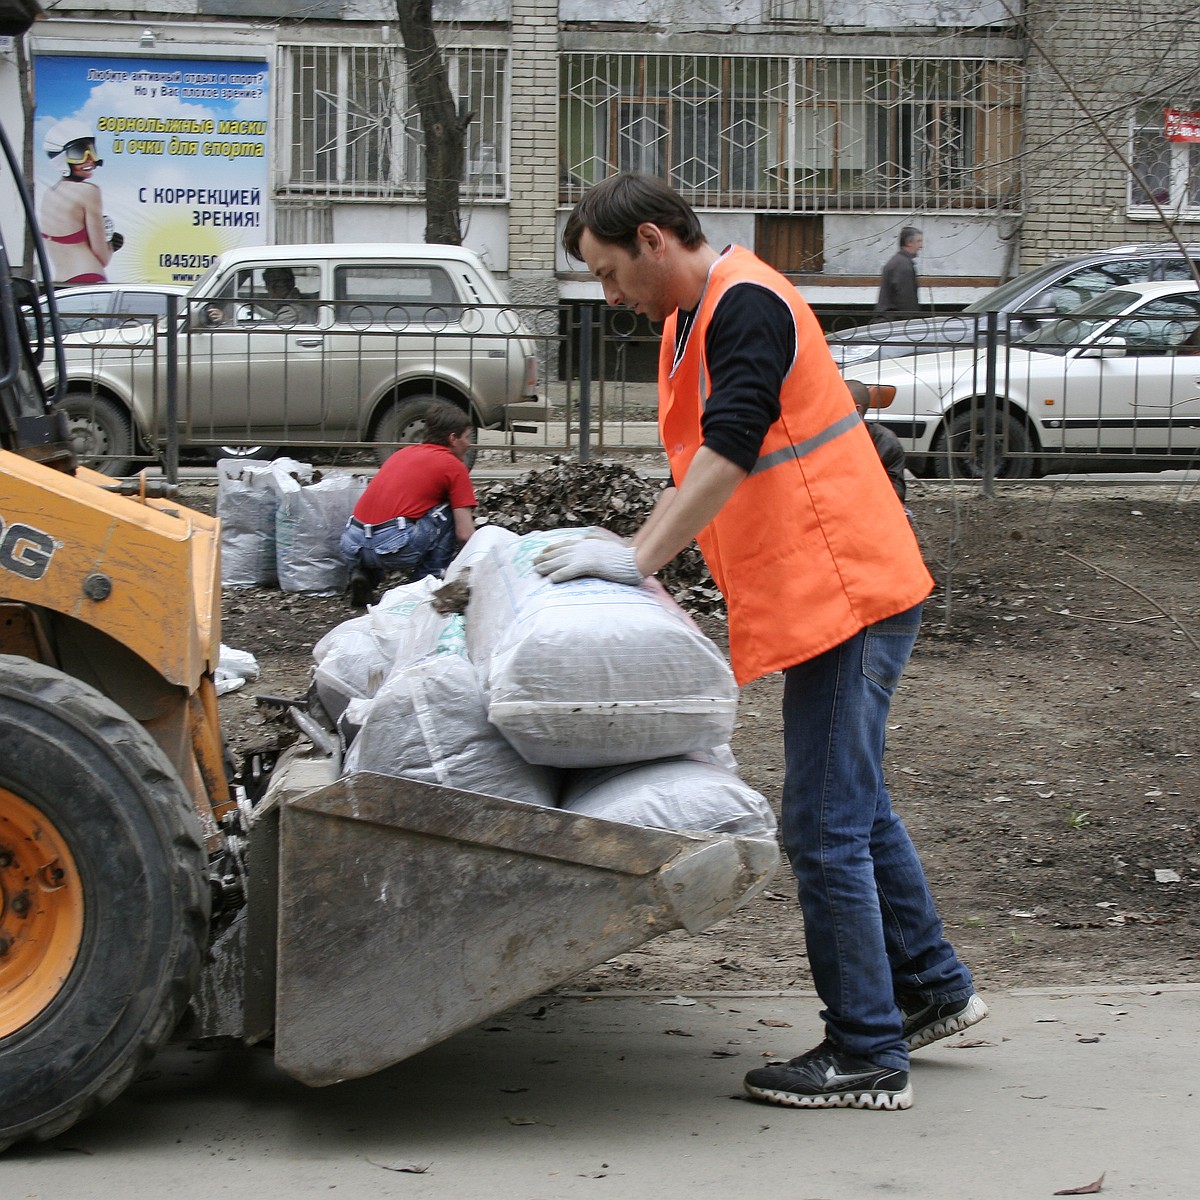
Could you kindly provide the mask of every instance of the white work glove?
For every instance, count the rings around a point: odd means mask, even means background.
[[[581,538],[555,543],[545,548],[534,561],[535,569],[555,583],[586,577],[600,578],[635,586],[641,583],[645,577],[636,564],[636,549],[602,529]]]

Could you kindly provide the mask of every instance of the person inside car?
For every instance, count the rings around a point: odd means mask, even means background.
[[[301,303],[305,298],[296,286],[294,271],[289,266],[267,267],[263,272],[263,281],[270,301],[261,305],[263,309],[272,314],[274,320],[282,324],[308,323],[312,318],[311,305]]]

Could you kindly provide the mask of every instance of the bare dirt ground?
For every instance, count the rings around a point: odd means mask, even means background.
[[[1196,769],[1200,759],[1200,488],[1140,485],[1028,486],[987,501],[970,491],[914,484],[909,504],[937,589],[927,606],[924,630],[893,707],[888,759],[889,787],[920,851],[950,936],[983,987],[1200,981],[1200,852]],[[704,935],[670,934],[587,973],[570,986],[595,990],[769,990],[810,986],[793,886],[785,865],[763,895]],[[254,692],[304,694],[315,640],[351,614],[343,597],[307,597],[257,589],[226,592],[223,641],[255,656],[263,673],[256,684],[222,699],[225,734],[236,750],[281,734],[254,706]],[[781,773],[780,676],[744,688],[733,747],[743,776],[777,805]],[[187,499],[210,509],[214,493],[197,489]],[[701,617],[707,632],[722,641],[720,619]]]

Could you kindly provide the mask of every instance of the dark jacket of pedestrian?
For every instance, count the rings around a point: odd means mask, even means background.
[[[923,237],[920,231],[912,227],[905,227],[901,232],[899,249],[887,262],[883,268],[875,310],[880,313],[893,312],[911,313],[919,310],[918,281],[915,260],[923,243]]]

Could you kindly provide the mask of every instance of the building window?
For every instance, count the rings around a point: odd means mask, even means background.
[[[1133,169],[1129,183],[1129,207],[1131,215],[1157,217],[1159,208],[1171,214],[1200,217],[1200,142],[1169,140],[1166,134],[1165,111],[1161,104],[1147,104],[1138,110],[1132,123],[1130,156]]]
[[[424,182],[424,151],[420,117],[408,83],[402,47],[286,45],[280,50],[278,135],[285,152],[280,156],[279,194],[358,198],[419,196]],[[500,49],[443,47],[451,90],[461,108],[473,114],[467,129],[463,181],[465,198],[503,198],[507,189],[506,80],[506,53]]]
[[[571,53],[563,56],[561,71],[561,200],[571,204],[593,183],[618,170],[637,170],[665,177],[693,203],[786,211],[857,209],[943,210],[1018,205],[1017,165],[1020,124],[1018,63],[979,60],[853,59]]]
[[[768,0],[768,19],[773,22],[786,23],[822,23],[824,19],[823,10],[823,0]]]

